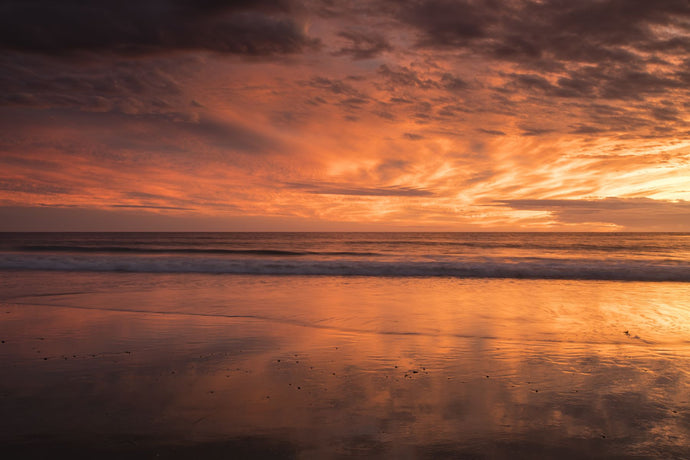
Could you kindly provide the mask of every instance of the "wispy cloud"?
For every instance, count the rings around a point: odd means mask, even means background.
[[[425,197],[432,196],[435,194],[428,190],[413,187],[399,186],[371,187],[352,187],[345,184],[313,184],[290,183],[286,184],[289,188],[297,189],[309,193],[324,195],[341,195],[364,196],[396,196]]]

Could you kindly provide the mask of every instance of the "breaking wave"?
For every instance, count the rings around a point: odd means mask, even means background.
[[[690,262],[666,260],[613,260],[591,259],[523,258],[486,258],[471,260],[402,260],[348,259],[321,260],[310,258],[278,258],[264,257],[240,258],[185,255],[170,256],[150,255],[17,253],[0,253],[0,270],[43,270],[150,273],[192,273],[270,275],[407,277],[499,278],[597,280],[658,281],[690,282]]]

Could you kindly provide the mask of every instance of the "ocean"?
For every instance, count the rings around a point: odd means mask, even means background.
[[[3,235],[0,245],[0,269],[162,273],[197,273],[275,275],[299,275],[484,278],[562,279],[690,282],[690,234],[672,233],[347,233],[59,233],[8,234]]]
[[[339,458],[355,456],[385,458],[690,458],[690,233],[4,233],[0,237],[0,442],[11,455],[43,458],[53,455],[150,458]]]

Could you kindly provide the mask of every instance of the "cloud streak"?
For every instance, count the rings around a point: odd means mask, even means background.
[[[685,230],[690,224],[690,201],[669,201],[653,200],[646,198],[607,198],[598,200],[532,200],[528,199],[500,201],[496,204],[518,210],[547,211],[553,214],[560,222],[581,224],[586,223],[600,223],[613,224],[619,228],[623,228],[648,231],[653,230]]]

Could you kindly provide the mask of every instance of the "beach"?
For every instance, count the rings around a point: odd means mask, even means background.
[[[58,453],[80,457],[131,458],[337,458],[357,456],[387,458],[688,458],[690,447],[690,282],[442,277],[318,276],[197,273],[141,273],[122,271],[3,270],[1,277],[0,361],[4,373],[0,383],[0,442],[15,457],[53,458]]]

